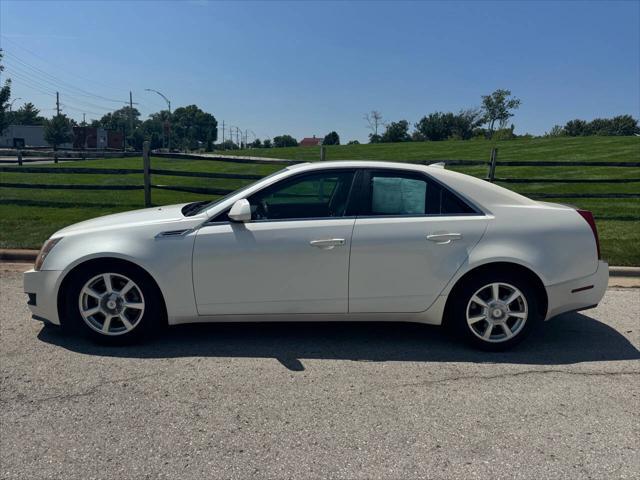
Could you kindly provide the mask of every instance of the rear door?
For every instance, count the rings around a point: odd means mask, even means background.
[[[352,238],[349,283],[349,312],[422,312],[430,306],[463,263],[467,260],[469,252],[478,242],[484,233],[488,220],[486,216],[445,187],[421,172],[408,170],[383,169],[364,171],[360,192],[360,211],[355,223]]]

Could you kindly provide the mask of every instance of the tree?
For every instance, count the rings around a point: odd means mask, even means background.
[[[401,120],[397,122],[392,122],[386,126],[386,129],[384,133],[381,138],[381,142],[385,143],[400,142],[410,141],[411,139],[408,132],[409,126],[408,122],[405,120]]]
[[[27,101],[24,105],[14,112],[12,112],[12,122],[16,124],[23,125],[43,125],[45,119],[39,115],[40,110],[35,107],[33,103]]]
[[[579,119],[572,120],[566,123],[563,130],[567,136],[589,136],[593,135],[604,136],[628,136],[640,134],[640,128],[637,120],[630,115],[621,115],[609,119],[605,118],[596,118],[589,122]]]
[[[129,131],[132,122],[135,130],[140,124],[140,113],[136,108],[132,108],[128,106],[124,107],[104,115],[100,120],[92,122],[92,126],[99,126],[110,130]]]
[[[346,144],[349,145],[358,145],[361,143],[357,140],[351,140]]]
[[[164,148],[168,146],[168,135],[172,133],[170,132],[171,120],[171,115],[167,109],[154,113],[150,114],[148,119],[144,121],[140,127],[142,130],[146,140],[151,141],[151,148]],[[141,149],[141,146],[134,146],[137,150]]]
[[[228,139],[223,142],[220,143],[217,147],[217,149],[222,150],[230,150],[239,149],[239,146],[231,140],[229,139]]]
[[[258,138],[257,138],[252,142],[249,144],[250,148],[260,148],[262,147],[262,143],[260,139]]]
[[[447,114],[440,112],[434,112],[424,117],[415,125],[416,130],[419,135],[418,138],[422,140],[426,140],[437,141],[447,139],[451,133],[451,113]]]
[[[271,139],[268,138],[263,141],[263,148],[270,148],[272,147],[272,143]]]
[[[451,113],[435,112],[424,117],[415,125],[414,140],[424,140],[437,141],[451,138],[464,139],[464,140],[472,138],[474,129],[483,123],[483,116],[479,109],[461,110],[458,114]]]
[[[324,137],[323,141],[323,145],[340,145],[340,141],[339,136],[335,131],[332,131]]]
[[[565,124],[564,129],[566,135],[571,136],[582,136],[587,135],[587,122],[579,119],[575,119],[570,121]]]
[[[218,122],[212,114],[205,112],[195,105],[191,105],[184,107],[180,107],[173,112],[171,125],[172,133],[172,146],[183,149],[193,149],[206,144],[207,150],[211,150],[215,141],[217,140],[217,126]]]
[[[50,119],[45,120],[44,129],[44,135],[45,141],[53,146],[55,151],[60,144],[71,142],[73,137],[72,130],[72,123],[66,115],[62,114],[58,114]]]
[[[373,110],[370,112],[365,114],[364,118],[367,122],[367,127],[372,131],[369,135],[370,143],[380,143],[381,137],[378,132],[380,126],[384,126],[382,114],[379,111]]]
[[[514,115],[513,111],[519,108],[521,101],[515,97],[511,97],[511,90],[499,89],[488,95],[482,96],[482,109],[484,116],[484,123],[489,123],[489,135],[492,136],[495,129],[496,122],[498,122],[499,128],[505,128],[507,124],[508,119]]]
[[[0,87],[0,136],[9,125],[9,119],[7,115],[9,106],[9,101],[11,94],[11,79],[6,79],[3,86]],[[2,60],[4,55],[2,49],[0,49],[0,75],[4,70],[4,65],[2,64]]]
[[[140,113],[137,109],[128,106],[127,106],[106,114],[99,120],[92,122],[91,127],[102,127],[108,130],[114,130],[123,132],[126,136],[128,145],[138,149],[142,148],[140,141],[143,137],[134,134],[141,124]]]
[[[280,135],[282,136],[277,136],[273,138],[273,146],[276,147],[288,147],[297,146],[298,144],[297,140],[291,136],[289,135]]]
[[[628,136],[640,134],[640,128],[637,120],[630,115],[621,115],[615,117],[611,119],[613,135],[624,136]]]
[[[551,130],[545,133],[544,136],[547,137],[558,137],[566,135],[566,132],[565,132],[563,127],[559,125],[554,125],[551,129]]]

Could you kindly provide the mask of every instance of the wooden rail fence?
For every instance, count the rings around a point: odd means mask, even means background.
[[[143,169],[125,168],[59,167],[37,166],[0,166],[0,172],[64,175],[72,174],[115,175],[143,174],[143,183],[134,185],[57,184],[53,183],[41,184],[10,182],[0,181],[0,188],[67,190],[112,190],[116,191],[137,190],[145,190],[145,206],[151,206],[151,194],[153,189],[216,195],[224,195],[231,193],[233,189],[210,187],[153,184],[151,175],[216,179],[259,180],[263,175],[189,171],[169,169],[156,169],[151,167],[151,154],[146,141],[143,151]],[[439,161],[450,166],[488,166],[487,180],[499,183],[524,184],[540,183],[593,184],[616,184],[640,183],[640,178],[602,178],[594,179],[542,178],[504,178],[495,176],[498,167],[506,166],[513,167],[557,167],[564,166],[599,167],[605,166],[617,168],[640,167],[640,162],[572,161],[497,161],[497,149],[492,149],[490,161],[470,160],[445,160]],[[238,163],[273,164],[278,165],[300,163],[294,161],[265,159],[252,157],[210,156],[195,154],[167,153],[154,153],[153,157],[195,160],[207,160]],[[525,195],[535,199],[562,198],[627,199],[640,198],[640,191],[632,193],[540,193],[532,192]],[[416,162],[422,164],[439,163],[436,160]]]

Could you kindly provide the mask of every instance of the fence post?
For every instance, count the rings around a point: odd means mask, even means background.
[[[58,155],[57,150],[54,150],[54,163],[57,164],[58,162]]]
[[[23,155],[21,149],[18,149],[17,152],[17,157],[18,165],[21,166],[23,165]]]
[[[143,158],[144,180],[144,199],[145,207],[151,207],[151,185],[150,162],[149,150],[150,148],[150,141],[143,141]]]
[[[324,146],[320,146],[320,161],[325,161],[326,155],[325,147]]]
[[[496,166],[497,156],[497,148],[492,148],[491,152],[489,169],[488,176],[488,180],[492,183],[494,182]]]

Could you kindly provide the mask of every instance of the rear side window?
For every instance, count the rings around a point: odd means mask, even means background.
[[[427,190],[427,181],[414,178],[407,178],[400,176],[379,176],[375,175],[371,177],[371,215],[408,215],[415,214],[420,215],[425,214],[426,210]]]
[[[376,171],[370,172],[366,186],[368,193],[368,199],[364,207],[364,214],[376,216],[421,215],[441,215],[472,214],[476,212],[461,199],[444,187],[416,172],[391,171]]]

